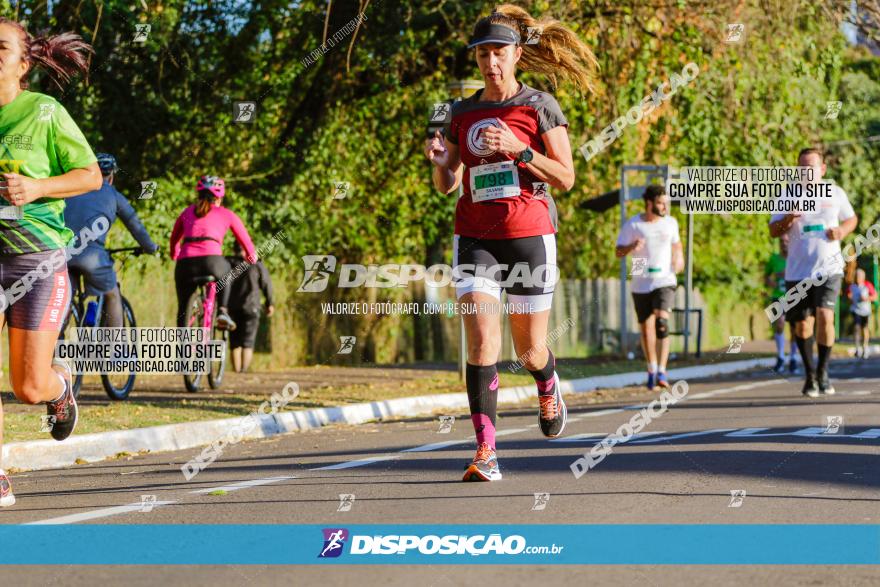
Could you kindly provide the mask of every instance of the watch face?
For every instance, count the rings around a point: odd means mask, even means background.
[[[528,148],[522,152],[520,156],[521,161],[525,163],[526,163],[530,162],[533,158],[533,151],[530,149],[532,148]]]

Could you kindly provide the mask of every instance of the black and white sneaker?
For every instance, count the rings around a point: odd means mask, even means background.
[[[802,391],[802,395],[812,398],[817,398],[821,395],[817,386],[815,378],[811,376],[808,376],[804,384]]]
[[[541,430],[544,436],[551,438],[558,437],[562,432],[565,426],[567,415],[567,409],[562,397],[558,375],[554,373],[553,395],[539,395],[539,421]]]
[[[56,441],[62,441],[69,437],[75,429],[78,418],[78,411],[76,399],[71,386],[72,374],[69,364],[65,360],[53,359],[53,367],[59,367],[65,371],[62,375],[65,385],[64,392],[60,398],[46,403],[51,435]]]
[[[830,381],[828,376],[827,371],[819,372],[817,379],[818,386],[820,394],[829,395],[833,395],[837,392]]]

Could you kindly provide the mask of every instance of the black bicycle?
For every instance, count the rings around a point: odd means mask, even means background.
[[[74,293],[69,312],[64,324],[61,339],[77,341],[77,328],[104,327],[104,295],[99,295],[93,300],[88,300],[85,290],[84,276],[78,271],[70,270],[71,280],[74,285]],[[136,377],[135,373],[126,373],[101,374],[102,384],[105,391],[110,398],[117,401],[127,399],[134,387]],[[123,320],[122,326],[126,328],[136,328],[136,322],[132,306],[121,293],[121,283],[118,282],[122,306]],[[106,249],[111,258],[117,253],[130,253],[136,256],[143,254],[142,247],[127,247],[129,248]],[[73,396],[78,396],[82,384],[83,374],[73,374]]]

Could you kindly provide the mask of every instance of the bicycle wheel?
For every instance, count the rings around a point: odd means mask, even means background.
[[[81,314],[75,303],[70,304],[70,310],[65,320],[65,322],[59,335],[59,339],[63,340],[77,342],[78,338],[76,329],[80,327]],[[83,374],[78,374],[74,373],[72,376],[72,389],[74,397],[78,397],[82,384],[83,378]]]
[[[226,361],[227,357],[229,332],[225,329],[220,329],[214,325],[212,340],[223,340],[223,358],[217,362],[212,360],[208,376],[208,381],[211,389],[218,389],[221,385],[224,377]],[[216,319],[211,323],[216,324]]]
[[[118,373],[114,374],[103,374],[101,377],[104,389],[110,399],[119,401],[127,399],[134,386],[136,376],[135,373]],[[129,302],[125,297],[121,297],[123,312],[123,327],[132,328],[136,326],[133,310]]]
[[[203,323],[204,313],[203,298],[200,290],[196,290],[190,297],[187,305],[184,326],[188,328],[197,328],[201,327]],[[184,380],[185,386],[188,392],[195,393],[200,390],[203,373],[194,373],[190,374],[184,374]]]

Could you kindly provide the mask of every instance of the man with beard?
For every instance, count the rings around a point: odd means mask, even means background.
[[[645,212],[634,216],[625,223],[617,239],[616,256],[620,258],[632,254],[633,262],[631,286],[633,299],[641,334],[641,343],[648,369],[647,389],[653,390],[655,386],[669,387],[666,370],[670,347],[668,322],[677,285],[676,274],[684,269],[682,248],[677,221],[669,215],[669,198],[662,186],[651,185],[644,192]]]

